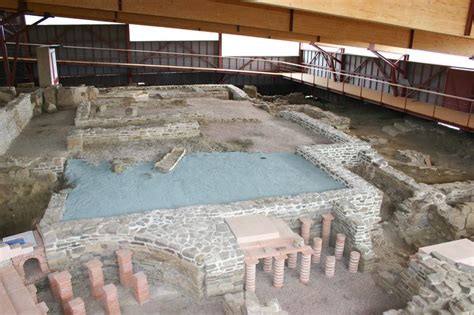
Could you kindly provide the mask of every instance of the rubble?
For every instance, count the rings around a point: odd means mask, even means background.
[[[173,170],[184,156],[186,153],[186,149],[181,147],[175,147],[168,153],[159,161],[155,163],[154,168],[163,173],[167,173]]]
[[[250,98],[257,98],[257,87],[252,85],[244,85],[243,90]]]

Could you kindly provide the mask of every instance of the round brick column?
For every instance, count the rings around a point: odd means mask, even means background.
[[[302,256],[300,264],[300,281],[305,284],[309,282],[311,266],[311,258],[312,252],[311,250],[307,250],[302,253]]]
[[[335,254],[335,258],[338,260],[342,259],[344,251],[345,239],[345,235],[341,233],[339,233],[336,235]]]
[[[298,257],[296,252],[294,253],[292,253],[288,254],[288,268],[293,269],[297,267],[297,257]]]
[[[325,275],[328,277],[333,277],[335,273],[335,267],[336,261],[335,256],[328,256],[326,257],[325,270]]]
[[[352,251],[350,254],[349,271],[349,272],[353,273],[357,273],[360,259],[360,253],[356,251]]]
[[[280,255],[274,257],[273,276],[274,276],[273,281],[273,286],[277,288],[279,288],[283,287],[284,281],[284,268],[285,260],[287,257],[287,255]]]
[[[256,259],[245,259],[245,289],[246,291],[255,292],[256,284],[256,265],[258,264],[258,260]]]
[[[309,244],[310,233],[311,227],[313,224],[313,220],[309,218],[306,218],[302,217],[298,219],[302,222],[301,229],[301,235],[304,241],[304,244],[307,245]]]
[[[264,258],[264,264],[263,269],[265,273],[269,273],[272,272],[273,258],[274,257],[266,257],[268,258]]]
[[[330,238],[331,234],[331,228],[332,222],[334,219],[333,215],[331,213],[327,213],[322,215],[322,233],[323,247],[328,247],[329,245]]]
[[[312,248],[313,249],[312,260],[313,264],[318,264],[320,263],[322,248],[322,239],[318,237],[314,238],[313,237],[313,241]]]

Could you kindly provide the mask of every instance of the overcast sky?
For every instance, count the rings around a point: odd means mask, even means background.
[[[286,41],[274,40],[244,36],[223,34],[223,56],[297,56],[299,53],[299,43]],[[136,25],[130,25],[130,37],[131,41],[171,41],[194,40],[218,40],[218,34],[206,32],[167,28]],[[415,62],[437,64],[474,69],[474,60],[470,60],[466,57],[457,56],[413,50],[407,50],[410,56],[409,60]],[[55,17],[42,22],[41,25],[47,25],[54,24],[58,25],[73,24],[112,24],[114,23],[75,19]],[[346,47],[346,53],[367,56],[374,56],[371,52],[363,48]],[[27,25],[41,18],[35,16],[26,16]],[[397,59],[402,55],[396,54],[382,53],[387,57],[392,57]],[[337,48],[326,47],[327,51],[337,50]],[[310,45],[304,45],[305,48],[311,49]]]

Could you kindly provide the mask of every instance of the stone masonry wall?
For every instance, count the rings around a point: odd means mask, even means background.
[[[469,236],[467,229],[466,214],[450,205],[447,201],[464,200],[471,198],[469,193],[473,188],[470,182],[463,184],[445,184],[432,186],[416,182],[414,179],[388,165],[381,166],[370,162],[370,158],[360,159],[364,162],[352,168],[355,172],[382,190],[395,206],[394,217],[395,224],[400,227],[400,235],[407,243],[416,247],[421,247]],[[449,190],[449,187],[462,187],[462,189]]]
[[[179,123],[171,123],[156,127],[145,127],[131,126],[119,128],[102,128],[76,129],[67,139],[68,150],[73,151],[81,151],[84,145],[99,144],[106,144],[122,142],[143,141],[165,139],[178,139],[200,136],[200,128],[198,122],[181,122]]]
[[[409,266],[401,273],[399,282],[394,286],[394,292],[404,299],[408,304],[406,308],[401,310],[391,310],[384,313],[385,315],[438,314],[474,314],[474,271],[461,268],[439,256],[438,257],[420,253],[410,259]]]
[[[161,114],[153,115],[148,115],[132,117],[125,116],[121,117],[96,117],[90,118],[91,102],[82,102],[77,108],[75,120],[75,126],[79,128],[102,127],[114,127],[130,125],[145,125],[153,123],[169,123],[184,122],[199,121],[204,119],[204,115],[197,113],[187,113],[169,114],[165,115]]]
[[[43,175],[52,172],[58,175],[63,174],[64,170],[64,166],[66,159],[62,157],[52,157],[54,158],[41,157],[33,159],[18,158],[8,157],[0,159],[0,168],[6,168],[17,167],[28,168],[31,173],[38,175]]]
[[[13,140],[18,136],[33,116],[33,112],[34,104],[31,103],[30,94],[20,94],[18,97],[11,101],[4,107],[0,107],[0,155],[4,154],[8,149]]]

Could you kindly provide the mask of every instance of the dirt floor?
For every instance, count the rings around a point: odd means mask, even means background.
[[[124,288],[118,283],[114,283],[117,287],[120,305],[122,314],[138,315],[167,314],[181,314],[186,315],[203,314],[224,314],[223,309],[223,297],[217,297],[209,299],[205,299],[200,302],[197,302],[191,298],[178,292],[176,289],[163,283],[156,286],[150,286],[150,300],[142,305],[138,305],[134,297],[131,289]],[[90,290],[88,286],[88,280],[82,281],[73,281],[73,291],[75,297],[81,297],[85,302],[87,314],[99,315],[104,313],[101,303],[90,296]],[[62,314],[60,304],[53,298],[46,280],[36,287],[38,287],[38,300],[43,301],[49,306],[49,314]]]
[[[5,155],[19,157],[56,157],[67,156],[66,145],[66,138],[72,131],[74,127],[75,108],[68,110],[62,110],[52,114],[44,113],[37,117],[33,117],[30,122],[23,130],[19,136],[12,143]]]
[[[322,264],[312,265],[310,283],[306,286],[299,281],[299,272],[295,269],[285,268],[285,283],[283,288],[277,289],[272,286],[272,274],[265,274],[260,263],[257,270],[257,286],[256,293],[262,304],[276,297],[283,309],[292,315],[306,314],[363,315],[380,314],[389,309],[397,309],[405,306],[396,296],[385,293],[377,286],[369,273],[362,273],[350,274],[347,269],[347,261],[338,261],[336,265],[336,272],[334,278],[327,278],[322,268]],[[150,301],[142,305],[137,304],[130,289],[126,289],[116,283],[122,314],[224,314],[222,296],[203,300],[198,302],[180,293],[173,287],[164,283],[150,287]],[[88,282],[73,278],[73,286],[74,296],[84,298],[88,314],[103,314],[103,309],[100,303],[91,297]],[[38,299],[47,303],[51,314],[60,314],[60,306],[50,293],[47,281],[42,281],[38,288]],[[327,254],[333,254],[333,248],[327,250]],[[321,262],[325,261],[323,256]]]
[[[51,195],[57,184],[55,176],[47,176],[35,177],[31,176],[24,170],[19,170],[11,169],[8,173],[0,172],[0,238],[26,231],[34,229],[36,225],[42,217],[49,201]]]
[[[370,273],[349,273],[347,269],[347,261],[337,261],[335,276],[331,278],[325,277],[322,264],[313,264],[309,284],[305,285],[299,282],[299,271],[285,268],[285,283],[283,288],[277,289],[272,286],[272,274],[265,274],[262,269],[257,270],[257,286],[256,293],[261,302],[267,301],[273,298],[277,298],[283,310],[288,311],[290,315],[307,314],[332,314],[336,315],[351,314],[369,315],[374,314],[380,314],[389,309],[398,309],[404,307],[404,303],[400,302],[396,296],[385,293],[381,288],[377,287]],[[333,254],[333,249],[329,248],[326,253]],[[325,254],[320,261],[324,262]]]
[[[430,121],[374,105],[360,102],[354,102],[341,105],[323,103],[320,107],[351,119],[351,133],[359,137],[375,136],[386,139],[387,143],[373,145],[385,158],[389,160],[390,164],[404,172],[419,182],[431,184],[474,179],[474,134],[450,129]],[[414,150],[430,155],[433,168],[420,168],[396,163],[396,152],[400,149]],[[420,130],[411,131],[394,137],[382,131],[383,127],[392,125],[396,123],[403,123],[406,119],[419,126]]]

